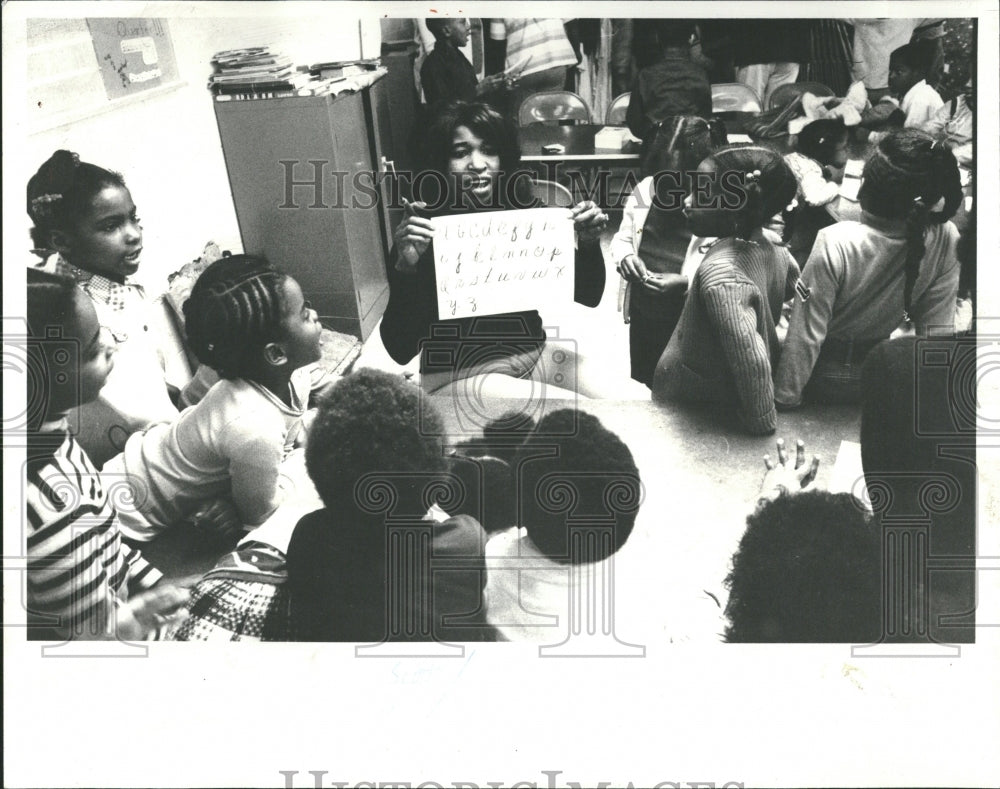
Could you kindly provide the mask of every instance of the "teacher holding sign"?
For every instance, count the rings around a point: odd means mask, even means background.
[[[572,277],[573,300],[592,308],[600,302],[605,284],[605,270],[599,240],[608,218],[594,202],[584,200],[570,209],[544,209],[540,214],[531,195],[529,171],[518,170],[520,158],[516,129],[487,104],[456,102],[433,108],[419,146],[420,170],[414,180],[414,193],[422,200],[406,204],[406,217],[395,230],[395,246],[390,258],[390,299],[379,330],[386,349],[395,361],[404,365],[420,353],[421,387],[431,392],[457,380],[479,377],[475,385],[478,396],[518,396],[527,392],[526,385],[542,383],[560,390],[551,396],[576,394],[600,396],[596,382],[587,381],[579,358],[563,344],[548,343],[540,312],[533,308],[491,314],[492,298],[516,278],[522,291],[526,280],[541,301],[556,290],[560,277]],[[441,250],[436,260],[433,241],[438,237]],[[564,235],[560,235],[560,222],[571,222]]]

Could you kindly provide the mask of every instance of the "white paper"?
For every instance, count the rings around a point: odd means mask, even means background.
[[[439,318],[448,319],[497,314],[572,303],[574,283],[574,231],[570,210],[563,208],[537,208],[512,211],[483,212],[433,218],[435,236],[433,241]]]

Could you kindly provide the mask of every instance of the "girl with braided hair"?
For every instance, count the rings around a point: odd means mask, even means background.
[[[177,416],[165,379],[161,353],[144,288],[132,278],[139,269],[142,248],[142,228],[133,199],[120,174],[80,160],[75,153],[58,149],[39,169],[27,184],[27,211],[33,222],[31,233],[35,253],[44,259],[41,268],[52,273],[72,276],[92,302],[101,325],[107,329],[117,345],[116,365],[98,398],[77,408],[69,417],[74,436],[98,468],[108,459],[121,451],[128,436],[154,422],[173,419]]]
[[[952,152],[924,132],[914,129],[895,130],[880,141],[865,167],[859,196],[862,220],[841,222],[820,230],[802,274],[776,379],[775,399],[779,407],[797,407],[805,397],[822,402],[859,402],[861,367],[867,352],[898,329],[914,328],[918,334],[952,333],[960,270],[957,254],[958,231],[950,221],[963,199],[958,167]]]
[[[149,540],[166,528],[211,504],[219,503],[205,519],[222,532],[259,525],[278,507],[283,495],[279,481],[279,466],[302,435],[302,421],[309,393],[308,366],[320,358],[321,325],[297,282],[255,256],[239,255],[217,260],[200,275],[184,308],[187,340],[201,362],[216,370],[221,378],[198,403],[184,410],[174,422],[157,424],[129,439],[122,454],[107,464],[127,475],[136,489],[133,511],[122,513],[122,530],[134,540]]]
[[[718,126],[697,116],[672,116],[660,123],[650,134],[644,153],[643,176],[625,202],[621,225],[610,243],[609,254],[627,289],[623,305],[625,321],[629,323],[631,377],[650,388],[657,362],[666,347],[683,307],[688,280],[682,273],[692,234],[683,213],[682,199],[687,191],[689,173],[695,170],[701,161],[720,145]]]
[[[685,200],[685,213],[694,236],[714,237],[694,275],[677,326],[655,368],[652,390],[655,400],[733,404],[742,427],[752,434],[769,434],[776,429],[771,360],[776,359],[780,345],[776,331],[784,300],[790,297],[799,269],[787,248],[768,239],[762,227],[781,211],[786,229],[797,186],[796,179],[780,154],[758,146],[735,146],[722,149],[704,160],[694,174],[691,193]]]

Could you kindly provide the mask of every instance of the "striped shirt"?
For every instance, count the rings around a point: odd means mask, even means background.
[[[122,543],[114,501],[117,486],[94,468],[86,453],[69,433],[64,420],[38,436],[29,447],[25,486],[28,560],[27,589],[29,608],[34,623],[44,623],[58,631],[61,637],[90,639],[104,637],[112,608],[128,599],[130,594],[149,589],[162,575],[144,560],[140,553]]]
[[[495,40],[507,40],[505,71],[516,77],[521,77],[561,66],[572,66],[577,64],[576,54],[566,35],[563,19],[504,18],[491,20],[490,37]]]

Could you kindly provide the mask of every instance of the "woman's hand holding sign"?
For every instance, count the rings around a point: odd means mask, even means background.
[[[434,234],[434,229],[430,219],[422,216],[418,213],[426,208],[426,203],[407,201],[404,197],[403,204],[406,215],[404,219],[395,229],[394,236],[396,243],[397,253],[396,270],[406,272],[412,272],[416,270],[417,263],[432,241]]]

